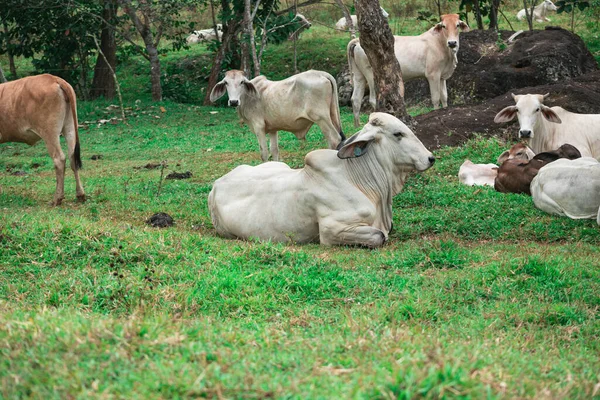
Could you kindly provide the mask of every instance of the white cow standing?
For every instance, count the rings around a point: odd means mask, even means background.
[[[403,81],[426,77],[429,84],[432,102],[435,109],[439,108],[440,101],[443,107],[447,107],[448,96],[446,82],[452,75],[457,65],[457,53],[459,49],[459,28],[468,32],[469,26],[459,18],[458,14],[447,14],[441,16],[441,22],[426,32],[418,36],[395,36],[395,54],[401,67]],[[373,72],[363,48],[360,46],[359,39],[354,39],[348,43],[347,53],[350,70],[352,74],[353,84],[352,104],[355,127],[360,125],[359,115],[362,101],[366,87],[370,89],[369,100],[371,106],[375,109],[376,97]],[[404,96],[404,87],[400,87],[401,95]]]
[[[533,9],[533,20],[540,23],[545,21],[550,22],[552,21],[546,17],[548,11],[556,11],[557,9],[554,3],[550,0],[545,0]],[[517,14],[517,19],[520,21],[526,18],[526,9],[521,9]]]
[[[573,160],[565,159],[560,159],[542,167],[531,183],[531,190],[534,203],[538,208],[549,213],[568,217],[574,219],[600,219],[598,215],[600,206],[600,161],[590,157],[586,157]]]
[[[407,174],[413,170],[424,171],[432,166],[435,159],[408,127],[395,117],[384,113],[373,113],[362,130],[342,143],[339,150],[317,150],[309,153],[305,158],[305,167],[301,169],[292,169],[284,163],[270,162],[255,166],[241,165],[216,181],[209,195],[208,204],[213,224],[218,234],[227,238],[256,239],[296,243],[319,242],[325,245],[358,245],[374,248],[384,244],[392,227],[392,198],[402,190]]]
[[[326,72],[313,70],[300,73],[281,81],[270,81],[262,75],[248,81],[243,71],[231,70],[226,73],[225,78],[214,87],[209,98],[213,103],[227,92],[229,99],[228,104],[237,108],[239,117],[257,137],[263,162],[268,161],[268,151],[266,141],[266,133],[270,138],[270,148],[273,161],[279,161],[278,130],[290,131],[299,139],[304,139],[308,131],[315,122],[319,126],[332,150],[345,138],[341,128],[336,79]]]
[[[535,94],[517,95],[512,95],[516,105],[506,107],[497,114],[494,121],[500,123],[511,121],[517,116],[520,125],[519,138],[525,139],[532,150],[536,153],[554,150],[567,143],[572,145],[578,149],[583,157],[593,157],[600,160],[600,114],[579,114],[570,112],[560,107],[547,107],[542,103],[550,94],[540,95]]]
[[[348,27],[347,22],[345,17],[342,17],[337,21],[335,25],[337,30],[348,30]],[[356,30],[358,27],[357,15],[351,15],[352,24]],[[380,7],[383,17],[387,19],[390,15],[381,7]]]

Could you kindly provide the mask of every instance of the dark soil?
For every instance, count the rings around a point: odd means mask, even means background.
[[[149,218],[146,222],[147,224],[152,226],[161,228],[168,227],[174,225],[174,221],[172,217],[165,213],[160,212],[155,214]]]
[[[497,136],[509,140],[516,140],[519,122],[515,121],[505,124],[497,124],[493,122],[495,115],[506,106],[515,105],[510,92],[476,105],[460,106],[437,110],[415,117],[416,124],[413,129],[417,135],[429,150],[434,150],[444,146],[454,146],[461,145],[477,133],[486,136]],[[600,70],[558,84],[529,87],[513,90],[513,94],[541,94],[550,93],[550,97],[544,103],[549,106],[560,106],[571,112],[594,114],[600,114]]]
[[[173,172],[167,175],[165,179],[170,179],[177,180],[188,179],[192,177],[192,173],[189,171],[181,173],[175,172]]]
[[[160,163],[149,163],[143,166],[134,167],[134,169],[156,169],[160,167],[161,167],[162,164]],[[169,164],[165,164],[165,167],[169,166],[167,165]]]
[[[100,160],[104,157],[101,155],[93,155],[89,158],[92,160]]]
[[[18,171],[12,171],[11,174],[13,176],[24,176],[28,174],[24,171],[20,170]]]

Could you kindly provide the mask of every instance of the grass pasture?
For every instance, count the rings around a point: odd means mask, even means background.
[[[410,178],[403,192],[394,199],[394,227],[389,243],[379,250],[272,244],[224,240],[214,236],[205,202],[213,180],[240,163],[259,163],[256,140],[246,127],[240,127],[233,110],[163,103],[166,112],[144,102],[128,125],[92,125],[81,131],[84,186],[90,198],[84,205],[75,202],[73,173],[67,172],[65,204],[55,209],[47,205],[54,191],[54,172],[44,146],[2,145],[0,158],[0,397],[67,398],[312,398],[519,397],[588,398],[597,393],[599,367],[600,231],[594,221],[577,221],[549,216],[535,209],[529,196],[496,194],[492,189],[463,187],[457,182],[456,171],[466,156],[477,162],[494,159],[505,146],[494,139],[479,139],[460,149],[442,149],[434,169]],[[305,144],[281,134],[281,158],[299,168],[307,151],[325,145],[317,127],[312,129]],[[173,215],[177,225],[162,230],[146,226],[145,219],[159,210]],[[80,103],[81,121],[105,118],[106,103]],[[192,171],[190,180],[160,180],[161,170],[138,167],[165,160],[168,164],[163,173]],[[350,112],[342,111],[345,131],[352,132]],[[13,176],[10,171],[25,171],[27,175]]]
[[[53,164],[42,142],[33,147],[12,143],[0,145],[0,398],[88,399],[255,398],[364,398],[383,399],[434,398],[600,398],[600,230],[595,221],[554,217],[537,210],[528,196],[496,193],[493,189],[462,186],[456,172],[466,157],[475,162],[491,162],[511,144],[481,137],[459,148],[445,148],[434,153],[438,160],[432,169],[409,177],[403,192],[394,199],[394,229],[386,246],[378,249],[233,241],[216,238],[206,206],[213,181],[239,164],[259,164],[258,142],[248,128],[239,125],[234,109],[200,106],[210,59],[203,44],[161,57],[166,102],[149,102],[148,63],[139,56],[124,57],[118,71],[130,124],[98,124],[99,120],[120,116],[106,101],[78,102],[83,163],[82,180],[89,201],[77,204],[72,170],[67,170],[64,205],[49,207],[55,187]],[[337,19],[317,8],[304,12],[316,22],[298,43],[298,69],[322,69],[334,74],[344,65],[348,36],[327,28]],[[303,143],[288,133],[280,133],[280,157],[292,167],[302,167],[306,152],[327,146],[318,128],[314,126]],[[269,78],[280,79],[293,73],[292,43],[267,48],[262,69]],[[600,60],[600,43],[597,26],[581,17],[577,30],[596,58]],[[418,34],[427,24],[414,20],[415,9],[408,18],[392,14],[390,26],[396,34]],[[163,229],[148,227],[145,220],[158,211],[172,215],[176,226]],[[516,30],[527,26],[514,17],[521,4],[510,0],[514,12],[505,10]],[[342,121],[345,133],[354,134],[351,111],[342,109]],[[551,25],[569,26],[568,14],[551,15]],[[192,172],[187,180],[164,180],[169,172]],[[18,58],[19,73],[32,73],[31,62]],[[401,4],[382,2],[391,13]],[[430,111],[427,106],[410,110],[414,114]],[[166,168],[145,168],[163,162]],[[500,29],[509,29],[503,18]]]

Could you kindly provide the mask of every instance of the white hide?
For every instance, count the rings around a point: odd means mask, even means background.
[[[349,28],[345,17],[342,17],[337,21],[335,25],[337,30],[348,30]],[[357,16],[355,15],[351,15],[352,24],[353,24],[355,30],[358,30],[358,25]],[[381,7],[380,7],[383,17],[387,19],[389,17],[389,13],[388,13]]]
[[[408,173],[413,170],[423,171],[429,168],[435,160],[432,155],[406,125],[392,115],[381,113],[373,113],[362,130],[342,143],[340,150],[317,150],[309,153],[305,158],[305,168],[293,169],[281,162],[269,162],[255,166],[241,165],[216,181],[209,195],[208,204],[213,224],[218,234],[228,238],[255,239],[294,243],[319,242],[325,245],[359,245],[369,247],[379,247],[384,243],[392,226],[392,199],[402,188]]]
[[[564,216],[574,219],[597,219],[600,206],[600,162],[590,156],[573,160],[560,159],[542,167],[531,183],[531,190],[533,201],[536,207],[548,213]]]
[[[459,181],[464,184],[470,186],[493,186],[498,173],[498,166],[494,164],[474,164],[469,160],[465,160],[461,166],[458,173]]]

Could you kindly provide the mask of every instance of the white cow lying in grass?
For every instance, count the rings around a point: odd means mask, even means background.
[[[299,139],[304,139],[308,131],[315,122],[319,126],[331,149],[335,149],[341,140],[345,139],[341,127],[336,79],[326,72],[311,70],[298,74],[281,81],[270,81],[262,75],[248,81],[243,71],[231,70],[226,73],[225,78],[214,87],[209,98],[213,103],[227,92],[230,106],[237,107],[239,117],[258,138],[262,161],[268,161],[268,152],[266,140],[266,134],[270,135],[270,148],[273,161],[279,160],[278,142],[278,130],[291,131]]]
[[[203,42],[208,42],[216,39],[220,39],[223,33],[222,30],[222,24],[217,24],[217,32],[216,34],[214,28],[193,31],[186,39],[187,44],[195,44]]]
[[[554,3],[550,0],[545,0],[535,7],[533,11],[533,19],[537,22],[541,23],[545,21],[550,22],[551,20],[546,17],[548,11],[556,11],[557,9]],[[520,21],[526,18],[526,9],[521,9],[517,15],[517,19]],[[530,12],[530,10],[527,11]]]
[[[423,171],[433,166],[435,159],[408,127],[395,117],[384,113],[373,113],[362,130],[340,144],[340,150],[317,150],[309,153],[305,158],[305,167],[301,169],[292,169],[284,163],[270,162],[255,166],[241,165],[216,181],[209,195],[208,204],[213,224],[218,234],[227,238],[256,239],[296,243],[319,242],[325,245],[356,245],[374,248],[384,244],[392,227],[392,198],[403,189],[407,174],[412,170]]]
[[[580,151],[582,157],[593,157],[600,160],[600,114],[578,114],[570,112],[560,107],[547,107],[542,103],[550,94],[538,95],[534,94],[518,95],[512,94],[516,105],[506,107],[497,114],[494,120],[497,123],[507,122],[512,120],[517,116],[520,125],[519,138],[525,139],[536,154],[542,152],[554,150],[567,143],[572,145]]]
[[[596,219],[600,221],[598,214],[600,206],[600,162],[590,156],[573,160],[560,159],[542,167],[531,183],[532,198],[536,207],[549,213],[568,217],[574,219]]]
[[[347,22],[345,17],[342,17],[337,21],[335,25],[337,30],[348,30],[348,27]],[[355,29],[358,30],[358,25],[357,16],[355,15],[351,15],[351,17],[352,23]],[[383,16],[387,19],[389,15],[381,6],[380,8]]]

